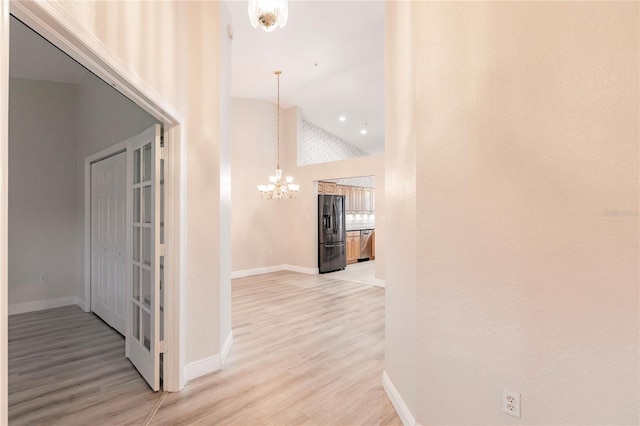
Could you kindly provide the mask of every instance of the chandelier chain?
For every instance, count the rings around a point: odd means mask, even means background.
[[[277,169],[280,169],[279,154],[279,145],[280,140],[279,136],[280,112],[280,73],[276,71],[277,77]]]
[[[274,176],[269,176],[269,184],[265,185],[258,185],[258,191],[263,199],[273,200],[288,199],[295,198],[296,193],[300,190],[300,185],[293,183],[293,177],[289,176],[283,177],[280,162],[279,152],[280,148],[280,134],[279,130],[280,124],[280,77],[281,71],[275,71],[277,78],[277,164]]]

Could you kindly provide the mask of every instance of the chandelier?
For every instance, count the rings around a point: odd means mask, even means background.
[[[287,199],[294,198],[299,189],[299,184],[293,184],[293,177],[287,176],[283,181],[279,160],[279,129],[280,97],[279,93],[280,85],[280,77],[281,71],[275,71],[278,81],[277,115],[277,164],[276,166],[275,175],[269,176],[269,184],[263,185],[265,184],[258,185],[258,190],[262,199]]]
[[[287,0],[248,0],[248,13],[251,24],[256,29],[260,24],[266,33],[274,30],[276,26],[284,27],[287,21],[288,15],[288,7]]]

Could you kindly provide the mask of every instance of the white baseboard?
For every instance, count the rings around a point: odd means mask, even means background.
[[[373,285],[377,287],[386,288],[386,281],[383,279],[378,279],[376,278],[373,284]]]
[[[81,305],[81,300],[75,296],[67,296],[58,298],[27,302],[8,305],[8,314],[12,315],[43,310],[61,307],[71,305]]]
[[[185,384],[197,378],[220,370],[231,349],[233,341],[233,332],[230,332],[222,348],[221,353],[198,361],[193,362],[185,366],[184,373]]]
[[[275,272],[283,270],[282,265],[273,265],[275,266],[262,267],[250,269],[235,271],[231,271],[231,278],[233,279],[262,274]]]
[[[387,374],[386,371],[383,371],[382,379],[383,387],[393,405],[401,420],[404,426],[416,426],[416,421],[414,417],[408,408]]]
[[[281,266],[284,268],[282,269],[288,271],[301,273],[311,275],[315,275],[319,274],[319,268],[309,268],[286,264]]]
[[[233,332],[230,332],[222,348],[221,353],[221,366],[224,366],[225,361],[231,349],[233,341]]]
[[[292,265],[284,264],[276,265],[243,270],[235,271],[231,272],[231,279],[239,278],[268,273],[283,271],[289,271],[296,272],[313,275],[318,274],[319,272],[318,268],[309,268]]]
[[[221,366],[221,360],[220,353],[216,355],[193,362],[185,366],[184,377],[185,375],[185,381],[188,382],[197,378],[220,370]]]

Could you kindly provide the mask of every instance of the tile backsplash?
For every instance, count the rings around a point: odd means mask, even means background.
[[[375,214],[346,214],[346,230],[361,229],[375,229]]]

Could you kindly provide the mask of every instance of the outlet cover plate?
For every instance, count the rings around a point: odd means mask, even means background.
[[[507,390],[503,390],[502,403],[502,411],[506,413],[510,414],[516,417],[521,417],[521,394],[513,392]]]

